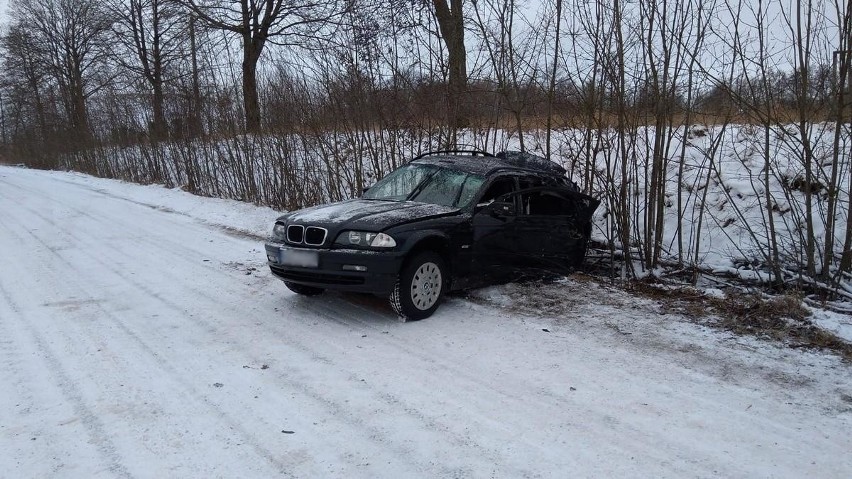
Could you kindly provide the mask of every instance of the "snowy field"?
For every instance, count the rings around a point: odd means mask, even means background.
[[[558,477],[852,477],[852,367],[833,355],[787,348],[698,326],[648,300],[638,299],[578,276],[544,288],[510,285],[475,291],[470,298],[450,298],[430,320],[401,324],[381,299],[357,295],[327,294],[317,298],[296,297],[266,271],[262,242],[278,213],[238,202],[196,197],[179,191],[92,178],[76,174],[0,167],[0,477],[54,477]]]

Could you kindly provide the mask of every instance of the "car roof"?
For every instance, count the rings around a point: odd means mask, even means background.
[[[496,155],[478,151],[460,151],[452,150],[426,153],[415,158],[411,163],[418,164],[424,164],[447,167],[468,173],[487,176],[503,171],[525,172],[554,177],[565,178],[565,169],[556,163],[531,154],[512,151],[501,152]]]

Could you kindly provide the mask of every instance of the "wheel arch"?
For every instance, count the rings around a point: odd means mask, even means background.
[[[426,251],[430,251],[434,252],[440,256],[444,263],[444,267],[447,271],[447,278],[448,286],[452,286],[453,272],[453,267],[451,259],[450,239],[448,235],[438,231],[424,231],[419,233],[414,237],[410,238],[408,242],[411,245],[405,253],[404,259],[402,263],[403,267],[413,258],[417,255]]]

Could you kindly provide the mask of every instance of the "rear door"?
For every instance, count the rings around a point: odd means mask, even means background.
[[[516,193],[520,211],[514,224],[514,228],[520,253],[525,255],[530,265],[550,270],[560,271],[571,267],[578,251],[586,247],[587,231],[591,213],[582,203],[582,195],[568,189],[559,187],[538,187],[520,191]]]

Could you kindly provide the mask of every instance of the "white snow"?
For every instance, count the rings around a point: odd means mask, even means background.
[[[451,297],[431,319],[401,324],[381,299],[358,295],[327,294],[314,298],[295,297],[267,272],[262,243],[278,212],[237,202],[196,197],[177,190],[97,179],[75,174],[0,167],[0,476],[9,477],[765,477],[847,478],[852,474],[852,367],[834,355],[791,349],[698,326],[650,301],[577,277],[551,286],[509,285],[476,291],[470,299]],[[821,324],[849,324],[848,317],[819,312]]]
[[[852,316],[818,308],[812,309],[813,315],[811,319],[818,326],[834,334],[848,342],[852,343]]]

